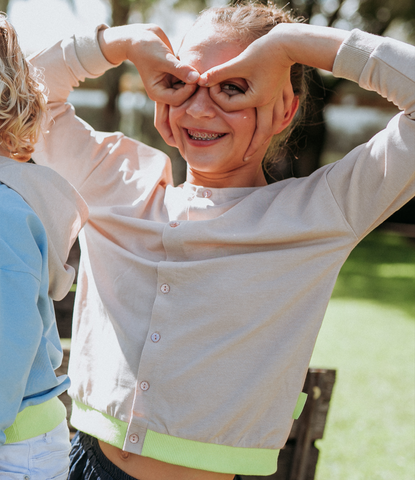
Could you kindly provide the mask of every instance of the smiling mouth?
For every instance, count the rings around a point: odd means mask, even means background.
[[[215,140],[222,137],[227,134],[211,133],[201,132],[189,130],[187,130],[187,132],[190,138],[194,140],[209,141]]]

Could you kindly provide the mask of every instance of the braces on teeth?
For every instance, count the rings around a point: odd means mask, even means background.
[[[213,134],[202,132],[192,132],[188,131],[189,136],[194,139],[201,140],[212,140],[223,136],[225,134]]]

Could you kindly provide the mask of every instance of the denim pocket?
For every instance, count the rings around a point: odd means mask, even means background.
[[[29,463],[30,448],[27,441],[9,444],[6,444],[0,447],[0,476],[1,480],[25,480],[25,475],[28,480],[30,476]]]
[[[69,439],[69,433],[66,421],[64,421],[53,430],[36,438],[32,449],[31,468],[33,476],[30,480],[36,479],[43,480],[58,480],[65,479],[68,473],[69,467],[69,454],[71,447]]]

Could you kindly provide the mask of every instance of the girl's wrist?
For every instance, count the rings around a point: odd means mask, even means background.
[[[330,27],[324,27],[299,23],[284,23],[276,26],[270,33],[277,36],[279,45],[293,64],[298,63],[325,70],[332,71],[334,61],[341,44],[349,36],[350,32]]]
[[[125,27],[112,27],[99,31],[98,38],[99,45],[103,54],[107,61],[115,65],[118,65],[127,59],[128,43],[128,36],[125,35]]]

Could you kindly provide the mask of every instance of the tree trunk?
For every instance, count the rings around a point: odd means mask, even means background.
[[[7,13],[8,6],[9,4],[9,0],[0,0],[0,11],[6,13]]]
[[[103,77],[105,89],[108,96],[107,104],[104,110],[104,131],[115,131],[119,129],[120,113],[117,104],[119,96],[119,86],[121,77],[125,71],[125,65],[123,64],[116,68],[107,71]],[[131,3],[127,0],[111,0],[112,12],[112,26],[118,26],[127,24],[130,12]]]

